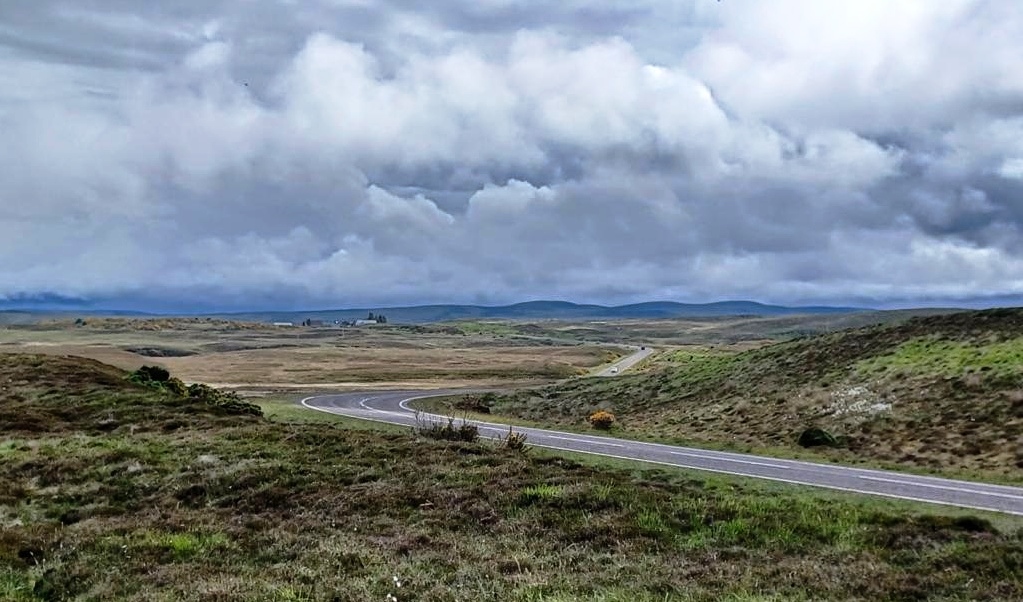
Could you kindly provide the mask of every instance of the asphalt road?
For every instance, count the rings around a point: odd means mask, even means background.
[[[621,359],[610,365],[594,373],[594,376],[609,377],[618,376],[653,353],[653,350],[647,347],[636,348],[634,353]]]
[[[983,510],[1023,515],[1023,488],[996,485],[800,461],[631,441],[609,437],[546,430],[515,426],[514,431],[527,434],[527,443],[534,446],[600,455],[611,457],[838,490]],[[357,418],[414,427],[422,421],[447,421],[444,416],[416,412],[407,406],[411,399],[465,393],[458,390],[355,392],[310,397],[301,401],[302,405],[315,410]],[[483,438],[496,438],[507,435],[509,426],[495,423],[471,421],[477,425]]]

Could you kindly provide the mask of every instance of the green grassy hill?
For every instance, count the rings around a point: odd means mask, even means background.
[[[402,430],[361,430],[330,423],[281,423],[196,402],[127,381],[125,373],[88,360],[0,354],[0,600],[362,601],[396,599],[402,601],[566,601],[962,599],[1017,600],[1023,598],[1023,531],[1018,520],[999,517],[998,524],[940,507],[935,515],[910,513],[908,505],[782,487],[656,470],[595,468],[537,452],[523,453],[491,444],[437,441]],[[289,406],[285,415],[312,419],[328,417]]]
[[[870,327],[789,341],[742,353],[729,353],[703,347],[664,353],[646,372],[612,379],[584,379],[504,398],[494,411],[544,423],[584,425],[587,416],[598,408],[608,408],[618,416],[621,434],[748,448],[798,448],[796,439],[806,427],[824,428],[839,438],[839,448],[817,451],[827,457],[962,471],[976,471],[1023,479],[1023,309],[999,309],[915,318],[896,325]]]

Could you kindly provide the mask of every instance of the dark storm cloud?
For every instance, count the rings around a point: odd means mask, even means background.
[[[0,6],[0,45],[16,50],[28,57],[50,62],[100,67],[157,69],[168,65],[194,45],[196,38],[179,28],[190,20],[188,14],[168,14],[160,8],[167,3],[135,3],[123,2],[93,3],[87,2],[71,3],[54,0],[39,0],[32,2],[9,2]]]
[[[686,300],[749,297],[772,301],[926,300],[1023,294],[1023,83],[1018,77],[1023,11],[1009,3],[974,1],[831,4],[794,0],[760,3],[711,2],[559,3],[502,0],[420,3],[374,0],[157,2],[44,0],[0,5],[0,163],[6,171],[0,183],[0,297],[41,295],[187,305],[192,297],[212,306],[504,301],[545,296],[611,302],[659,297]]]

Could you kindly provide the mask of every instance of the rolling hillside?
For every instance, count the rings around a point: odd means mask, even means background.
[[[518,602],[595,599],[605,602],[690,602],[772,600],[1019,600],[1023,594],[1023,534],[1015,517],[986,518],[939,507],[920,508],[834,494],[638,467],[600,469],[555,456],[478,442],[440,440],[407,431],[343,422],[284,403],[265,404],[274,420],[244,415],[129,382],[124,372],[90,360],[24,355],[0,355],[0,600],[15,602],[71,600],[289,601],[342,602],[364,600]]]
[[[785,448],[798,450],[797,439],[806,428],[823,428],[837,438],[835,447],[813,450],[825,457],[998,474],[1023,480],[1023,309],[994,309],[915,318],[896,325],[870,327],[789,341],[742,353],[729,353],[702,345],[664,353],[643,372],[614,379],[583,379],[503,398],[496,411],[536,421],[566,425],[584,425],[587,415],[599,408],[611,409],[620,419],[621,434],[744,448]]]

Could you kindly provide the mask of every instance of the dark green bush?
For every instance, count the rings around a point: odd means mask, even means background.
[[[232,414],[245,414],[259,416],[263,415],[262,410],[259,406],[245,401],[235,392],[226,392],[198,382],[187,387],[187,393],[189,398],[223,409]]]
[[[129,374],[127,379],[132,382],[140,385],[159,390],[164,390],[168,389],[168,383],[171,379],[169,371],[159,366],[144,366]]]
[[[169,393],[179,398],[186,398],[202,402],[221,409],[229,413],[262,416],[262,409],[257,405],[244,401],[236,392],[227,392],[199,383],[186,386],[184,382],[177,378],[171,376],[166,369],[155,366],[145,366],[129,374],[128,380],[144,386]]]
[[[172,377],[163,384],[166,389],[178,397],[186,397],[188,393],[186,384],[176,377]]]
[[[136,371],[136,372],[140,377],[154,382],[165,383],[171,378],[169,371],[167,369],[157,366],[143,366]]]
[[[811,427],[804,430],[800,435],[797,442],[801,446],[805,448],[823,446],[834,447],[838,446],[839,442],[835,436],[823,429],[815,427]]]

